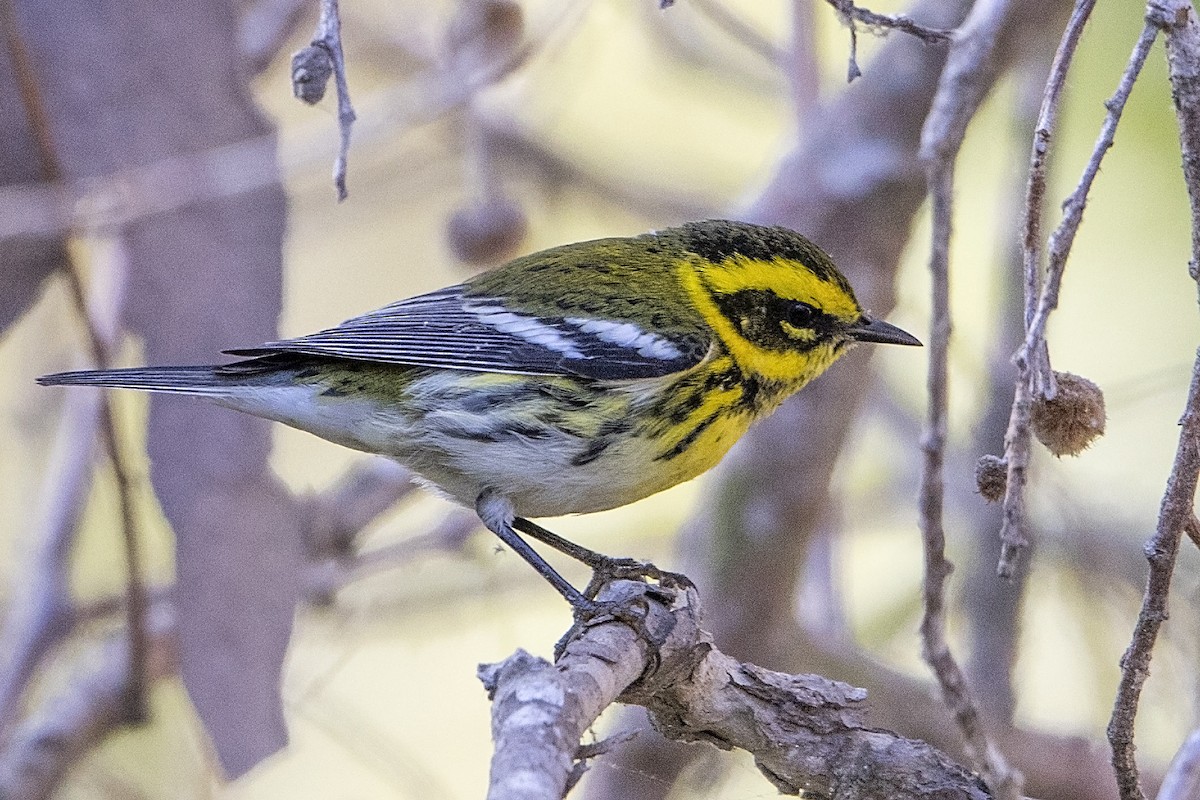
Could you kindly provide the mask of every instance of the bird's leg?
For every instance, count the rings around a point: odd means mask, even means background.
[[[563,596],[573,608],[576,624],[555,646],[555,659],[561,655],[567,642],[579,629],[606,617],[624,622],[656,648],[664,642],[666,637],[650,632],[644,623],[648,609],[643,607],[640,614],[627,604],[596,601],[594,593],[581,593],[546,562],[513,528],[531,526],[538,532],[529,534],[540,539],[543,533],[554,541],[542,540],[553,546],[564,545],[572,549],[563,552],[589,564],[581,555],[587,554],[600,562],[625,561],[618,559],[610,559],[569,542],[521,518],[516,517],[510,500],[496,492],[485,491],[476,499],[476,511],[485,526],[525,560]]]
[[[649,578],[668,588],[687,589],[694,585],[685,575],[662,570],[653,564],[630,558],[618,558],[607,556],[576,544],[524,518],[515,517],[512,522],[513,527],[591,568],[594,574],[583,594],[589,598],[594,598],[606,583],[619,579],[642,580]]]
[[[476,499],[476,512],[488,529],[499,537],[501,541],[519,555],[559,592],[576,611],[594,611],[596,604],[593,598],[587,597],[564,578],[514,531],[515,514],[510,500],[497,493],[485,491]]]

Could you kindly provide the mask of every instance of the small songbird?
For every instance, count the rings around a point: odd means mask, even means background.
[[[528,517],[595,512],[633,502],[699,475],[717,463],[747,428],[817,376],[857,342],[920,345],[912,335],[864,313],[849,284],[822,249],[790,229],[711,219],[630,238],[611,238],[565,245],[522,257],[463,283],[383,307],[311,335],[226,352],[244,359],[217,366],[153,367],[58,373],[38,379],[44,385],[74,384],[195,395],[231,408],[287,424],[349,447],[394,458],[449,498],[475,509],[486,526],[530,563],[581,613],[597,610],[592,588],[582,593],[559,575],[517,534],[518,530],[588,564],[597,574],[663,577],[652,565],[602,556],[536,526]]]

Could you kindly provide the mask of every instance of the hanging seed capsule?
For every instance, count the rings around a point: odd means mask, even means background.
[[[992,503],[1000,501],[1006,493],[1007,481],[1007,463],[1005,459],[992,454],[986,454],[980,457],[976,465],[975,476],[978,491],[985,501]]]
[[[1103,393],[1095,383],[1075,374],[1055,371],[1055,376],[1058,389],[1054,399],[1035,398],[1031,410],[1032,428],[1037,437],[1055,456],[1078,455],[1105,431],[1106,415]]]

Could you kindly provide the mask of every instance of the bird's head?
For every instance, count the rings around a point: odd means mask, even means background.
[[[889,323],[871,317],[862,310],[849,283],[825,252],[803,236],[788,229],[717,220],[687,224],[679,229],[686,250],[695,255],[684,268],[682,278],[690,295],[742,371],[794,391],[829,367],[849,346],[859,342],[920,345],[916,338]]]

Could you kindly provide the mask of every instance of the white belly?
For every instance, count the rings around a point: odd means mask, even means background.
[[[697,445],[677,457],[662,459],[662,443],[630,434],[617,437],[596,457],[581,459],[592,441],[550,426],[536,425],[537,436],[520,433],[527,416],[518,415],[511,428],[500,424],[507,408],[479,407],[464,402],[450,390],[458,376],[436,373],[411,385],[403,414],[397,405],[368,398],[324,395],[320,384],[298,384],[238,390],[218,400],[222,405],[281,422],[351,448],[391,457],[415,472],[443,494],[470,508],[485,488],[507,495],[519,515],[534,517],[593,512],[625,505],[691,478],[712,466],[744,431],[750,420],[734,418],[709,427]]]

